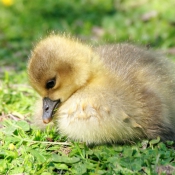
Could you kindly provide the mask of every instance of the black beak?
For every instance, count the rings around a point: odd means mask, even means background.
[[[51,121],[55,112],[55,109],[59,106],[60,102],[60,100],[57,100],[53,101],[47,97],[46,97],[44,98],[43,99],[43,114],[42,119],[43,117],[43,122],[47,124],[48,123]]]

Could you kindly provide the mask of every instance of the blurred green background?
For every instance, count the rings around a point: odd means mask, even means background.
[[[170,0],[166,1],[162,0],[139,0],[135,1],[129,0],[55,0],[49,0],[45,1],[41,0],[34,1],[26,0],[0,0],[0,73],[2,73],[2,69],[6,68],[6,70],[14,70],[25,69],[28,57],[34,43],[41,38],[47,35],[52,31],[69,33],[78,37],[87,43],[96,44],[116,42],[131,42],[143,45],[150,45],[150,46],[162,49],[173,48],[169,51],[172,52],[175,45],[175,0]]]

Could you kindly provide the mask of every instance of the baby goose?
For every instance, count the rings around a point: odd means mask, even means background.
[[[145,49],[128,44],[121,44],[101,46],[96,48],[92,48],[83,44],[77,40],[72,38],[58,35],[52,35],[40,41],[34,49],[29,60],[28,67],[28,73],[30,82],[33,87],[40,95],[43,99],[43,103],[40,102],[37,112],[35,121],[41,126],[41,119],[46,123],[53,121],[58,128],[59,132],[74,140],[97,144],[108,142],[122,142],[145,138],[151,139],[159,136],[163,140],[175,140],[175,76],[173,64],[161,55]]]

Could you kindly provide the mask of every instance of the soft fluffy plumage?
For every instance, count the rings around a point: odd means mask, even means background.
[[[151,139],[160,136],[162,140],[175,140],[175,71],[173,63],[168,60],[161,55],[152,51],[128,44],[123,44],[109,45],[93,48],[83,44],[75,39],[68,37],[57,35],[52,35],[40,41],[34,49],[28,64],[28,73],[30,82],[34,89],[40,94],[42,98],[47,97],[53,101],[60,100],[60,104],[57,110],[53,115],[53,120],[58,129],[58,131],[72,139],[89,143],[120,142],[143,138],[147,138]],[[36,115],[34,120],[40,125],[42,125],[43,103],[39,102]]]

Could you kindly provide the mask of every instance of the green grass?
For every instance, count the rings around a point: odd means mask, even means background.
[[[1,129],[0,137],[1,141],[0,160],[1,165],[0,170],[1,174],[16,174],[25,172],[27,174],[45,175],[60,174],[75,174],[79,175],[84,174],[109,174],[107,175],[116,174],[156,174],[159,170],[161,173],[164,169],[168,168],[171,173],[174,169],[175,163],[174,161],[175,153],[172,146],[173,142],[161,143],[159,138],[149,142],[145,140],[138,143],[133,143],[130,145],[108,145],[89,147],[82,143],[78,143],[67,141],[58,134],[57,134],[55,129],[48,129],[42,132],[33,128],[31,128],[28,122],[21,120],[19,121],[7,120],[3,122],[4,129]]]
[[[175,22],[174,1],[172,0],[166,2],[162,0],[140,0],[136,2],[127,0],[122,1],[118,0],[72,0],[61,0],[57,1],[51,0],[44,4],[42,0],[35,1],[17,0],[10,6],[5,6],[0,0],[0,19],[1,23],[0,28],[0,174],[5,174],[9,175],[16,174],[39,174],[46,175],[63,174],[92,175],[103,174],[107,175],[116,174],[172,174],[175,168],[175,160],[174,143],[170,141],[165,143],[160,142],[159,138],[151,141],[146,140],[129,144],[118,144],[95,146],[89,146],[83,143],[72,142],[58,133],[55,128],[48,128],[44,131],[40,131],[30,125],[31,116],[33,116],[33,109],[38,96],[29,85],[26,71],[26,67],[30,51],[36,41],[48,34],[50,31],[61,32],[65,32],[77,36],[84,41],[91,44],[106,43],[111,43],[125,41],[133,42],[143,45],[150,45],[156,48],[167,51],[175,45],[174,34],[175,36],[174,26]],[[174,54],[170,56],[174,59]]]

